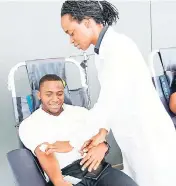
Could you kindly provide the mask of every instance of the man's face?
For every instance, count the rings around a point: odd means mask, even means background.
[[[61,21],[61,25],[63,29],[70,37],[70,43],[72,44],[79,49],[86,50],[87,50],[92,43],[93,34],[91,28],[89,26],[89,20],[84,19],[81,23],[79,23],[75,20],[73,20],[71,16],[67,14],[63,16],[62,15]]]
[[[41,100],[42,104],[42,108],[47,112],[53,115],[58,115],[60,114],[62,110],[62,106],[64,102],[64,87],[61,81],[45,81],[45,82],[41,84],[40,90],[38,94],[38,98]]]

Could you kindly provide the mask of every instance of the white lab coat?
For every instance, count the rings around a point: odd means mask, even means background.
[[[100,47],[99,54],[95,58],[101,89],[98,100],[94,107],[90,110],[89,115],[88,122],[98,126],[100,128],[107,127],[109,126],[112,130],[115,138],[121,149],[124,163],[124,172],[133,178],[137,182],[139,186],[176,186],[176,134],[174,126],[170,118],[166,112],[158,96],[152,83],[150,74],[142,56],[134,42],[124,35],[116,33],[112,28],[109,28],[103,39]]]

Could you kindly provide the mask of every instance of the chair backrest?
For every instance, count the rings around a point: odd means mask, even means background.
[[[169,87],[171,87],[173,80],[174,77],[176,73],[176,48],[168,48],[164,49],[160,49],[159,53],[158,53],[161,63],[161,64],[163,68],[163,74],[166,75],[168,81]]]
[[[16,96],[16,94],[12,94],[15,114],[17,125],[17,126],[27,117],[40,106],[40,102],[37,97],[37,92],[39,88],[39,82],[41,78],[42,77],[47,74],[55,74],[61,77],[66,83],[66,85],[64,90],[65,96],[65,100],[63,101],[67,104],[80,106],[84,107],[89,108],[90,104],[90,97],[87,84],[86,79],[85,69],[84,69],[80,66],[78,62],[72,59],[60,58],[52,58],[48,59],[43,59],[26,61],[25,64],[27,72],[29,82],[31,90],[31,94],[27,95],[23,97]],[[12,89],[12,93],[14,92]],[[18,70],[18,68],[15,69]],[[13,67],[12,70],[14,69]],[[14,87],[16,86],[11,86]]]
[[[176,127],[175,114],[170,110],[169,105],[169,101],[171,93],[171,87],[173,80],[173,79],[176,74],[176,48],[164,48],[166,49],[161,49],[155,52],[159,57],[159,60],[161,64],[162,70],[162,74],[157,76],[158,75],[153,74],[153,81],[156,89],[163,104],[168,113],[172,119]],[[152,70],[156,72],[156,69],[154,69]],[[152,65],[152,68],[154,68],[154,65]],[[151,61],[150,62],[151,64]]]
[[[166,71],[175,72],[176,70],[176,48],[172,47],[174,48],[170,48],[160,49],[159,51],[159,55],[164,71]]]

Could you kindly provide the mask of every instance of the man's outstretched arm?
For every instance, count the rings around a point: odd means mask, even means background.
[[[63,180],[63,178],[60,168],[59,163],[56,158],[54,154],[55,153],[52,153],[47,155],[46,153],[41,151],[40,148],[41,145],[40,145],[35,149],[35,153],[39,161],[41,166],[46,173],[47,174],[54,185],[55,186],[71,186],[71,184],[66,182],[66,181]]]

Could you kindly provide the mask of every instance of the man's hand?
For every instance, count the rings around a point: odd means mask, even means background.
[[[96,170],[101,162],[104,158],[105,154],[108,149],[107,145],[104,143],[99,144],[97,147],[95,147],[91,148],[88,152],[86,156],[84,157],[80,163],[82,166],[83,164],[82,169],[88,168],[86,167],[89,167],[88,170],[90,173],[92,170],[92,169]]]
[[[55,152],[62,153],[70,152],[73,148],[69,143],[69,141],[58,141],[52,144],[48,144],[46,149],[45,152],[47,155],[48,155]]]
[[[91,150],[91,148],[96,146],[104,142],[108,131],[105,129],[100,129],[99,133],[91,138],[90,140],[86,141],[83,145],[80,150],[81,155],[82,154],[89,151],[90,148]]]

